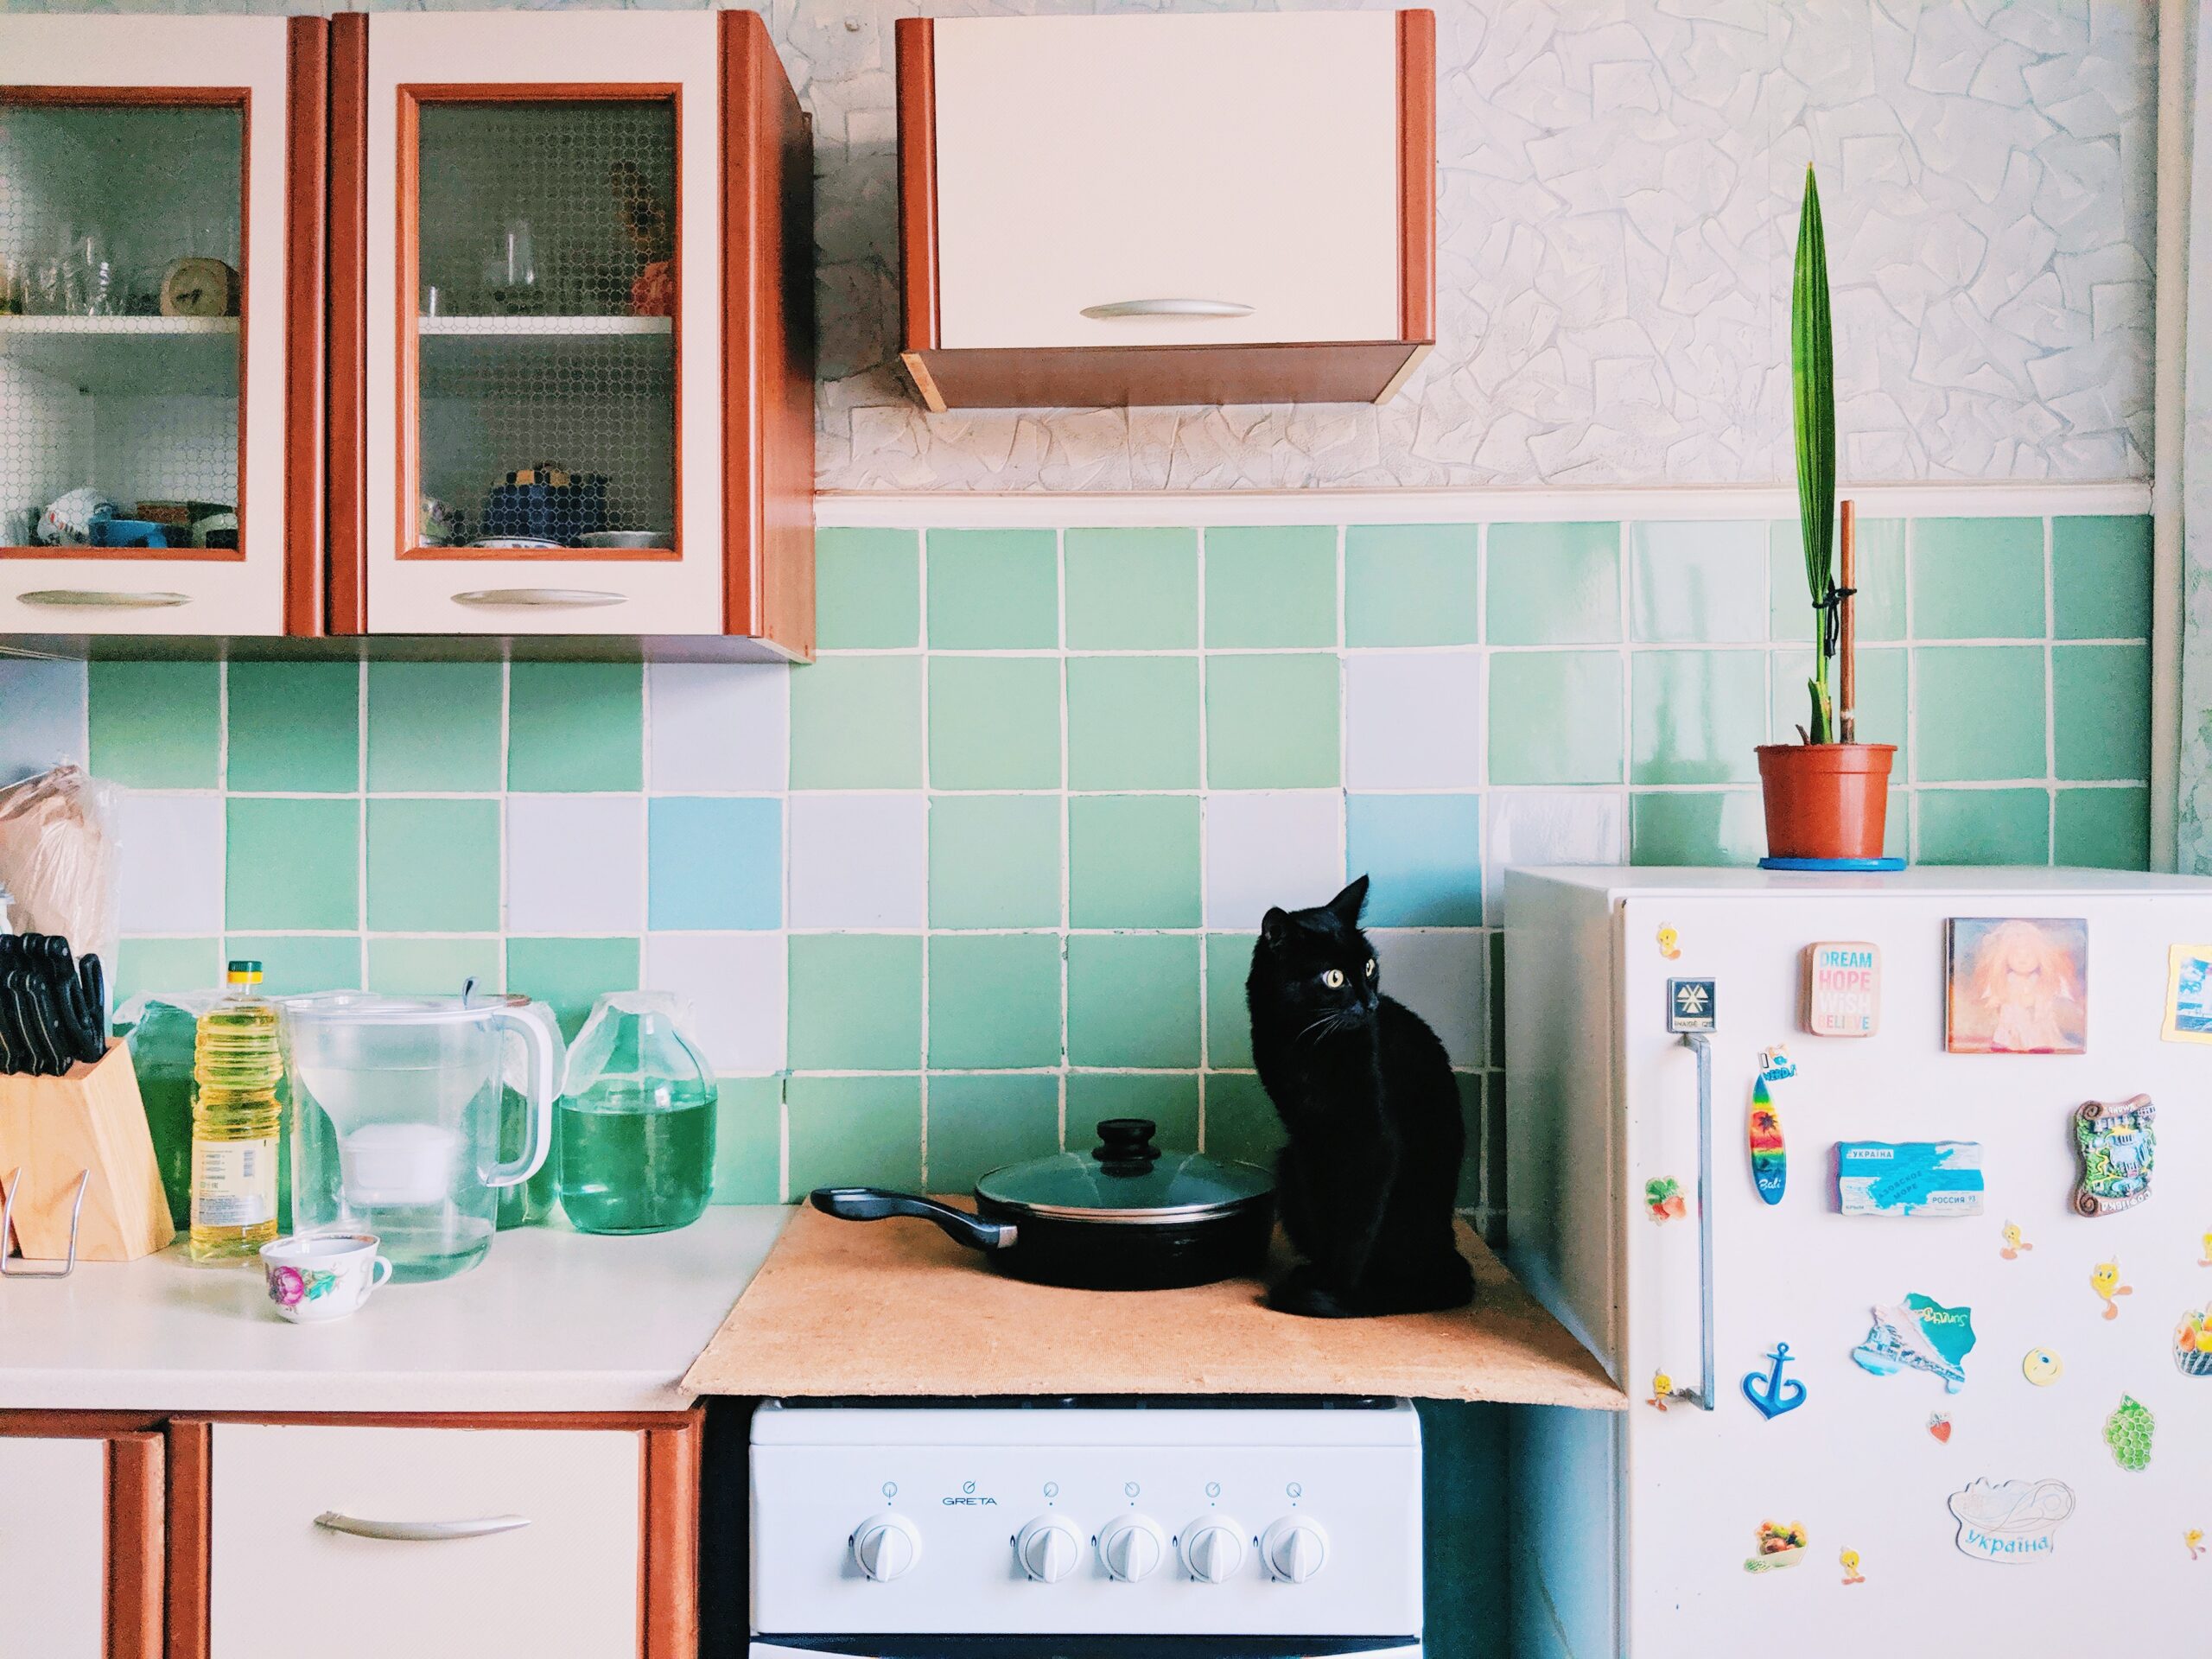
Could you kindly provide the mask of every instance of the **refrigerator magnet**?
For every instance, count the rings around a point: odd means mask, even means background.
[[[1646,1403],[1662,1412],[1669,1408],[1669,1402],[1674,1394],[1674,1385],[1670,1376],[1662,1370],[1654,1372],[1651,1384],[1652,1395]]]
[[[1770,1206],[1780,1202],[1787,1185],[1787,1154],[1778,1112],[1774,1107],[1765,1078],[1762,1076],[1754,1084],[1752,1101],[1748,1117],[1747,1139],[1751,1168],[1755,1187],[1761,1199]]]
[[[1873,1036],[1879,1020],[1880,957],[1878,948],[1869,942],[1821,942],[1805,947],[1802,1027],[1814,1035],[1852,1038]]]
[[[1806,1386],[1800,1381],[1784,1377],[1783,1370],[1792,1358],[1788,1343],[1780,1341],[1766,1356],[1770,1367],[1764,1374],[1756,1370],[1743,1376],[1740,1386],[1746,1399],[1769,1421],[1803,1406],[1807,1396]]]
[[[2151,1460],[2156,1420],[2153,1412],[2130,1395],[2124,1395],[2119,1405],[2106,1421],[2103,1435],[2117,1465],[2125,1471],[2139,1472],[2147,1468]]]
[[[1759,1078],[1770,1084],[1793,1078],[1797,1075],[1797,1066],[1789,1056],[1783,1045],[1777,1044],[1759,1051],[1758,1065]]]
[[[1662,925],[1657,930],[1656,941],[1660,955],[1664,960],[1672,961],[1680,959],[1679,935],[1677,930],[1671,925]]]
[[[2046,1388],[2056,1382],[2064,1372],[2063,1362],[2048,1348],[2037,1347],[2030,1350],[2024,1357],[2022,1363],[2023,1375],[2030,1383],[2040,1388]]]
[[[1840,1552],[1839,1561],[1843,1570],[1842,1584],[1847,1586],[1866,1583],[1861,1569],[1861,1560],[1859,1551],[1847,1547]]]
[[[1687,1212],[1687,1204],[1679,1180],[1670,1177],[1654,1177],[1646,1181],[1644,1190],[1644,1199],[1648,1215],[1653,1222],[1661,1224],[1684,1217]]]
[[[1715,981],[1709,979],[1670,979],[1667,982],[1669,1000],[1667,1030],[1670,1034],[1709,1033],[1715,1031]]]
[[[2104,1303],[2103,1319],[2116,1320],[2120,1311],[2115,1297],[2133,1294],[2132,1287],[2121,1283],[2117,1259],[2097,1263],[2092,1270],[2091,1281],[2093,1289]]]
[[[2000,1257],[2007,1261],[2018,1260],[2020,1253],[2033,1250],[2033,1244],[2024,1240],[2022,1229],[2016,1224],[2008,1221],[2002,1228]],[[2212,1235],[2208,1235],[2208,1244],[2212,1244]]]
[[[1872,1325],[1866,1339],[1851,1351],[1853,1361],[1878,1377],[1893,1375],[1907,1369],[1923,1370],[1942,1379],[1948,1394],[1961,1392],[1966,1382],[1962,1362],[1976,1343],[1970,1306],[1948,1307],[1919,1293],[1911,1293],[1900,1304],[1874,1306]]]
[[[2200,1559],[2205,1549],[2205,1533],[2202,1528],[2190,1528],[2184,1530],[2183,1541],[2192,1561]]]
[[[1758,1554],[1744,1562],[1746,1572],[1764,1573],[1796,1565],[1802,1558],[1809,1539],[1804,1526],[1797,1522],[1786,1524],[1764,1520],[1757,1529]]]
[[[1955,1054],[2079,1054],[2086,1052],[2087,924],[2083,918],[1953,918],[1947,920],[1946,1046]]]
[[[2113,1213],[2137,1205],[2149,1198],[2156,1151],[2155,1109],[2148,1096],[2139,1094],[2120,1103],[2086,1102],[2075,1112],[2075,1138],[2082,1168],[2073,1205],[2079,1214],[2091,1217]]]
[[[1930,1414],[1926,1426],[1930,1435],[1940,1443],[1948,1445],[1953,1434],[1953,1425],[1948,1414],[1938,1411]]]
[[[1949,1498],[1947,1505],[1957,1523],[1956,1548],[1972,1559],[2000,1564],[2022,1564],[2054,1554],[2056,1530],[2073,1513],[2075,1499],[2071,1488],[2058,1479],[1991,1481],[1981,1478]]]
[[[1976,1142],[1922,1142],[1839,1141],[1834,1148],[1838,1212],[1847,1216],[1959,1217],[1981,1214],[1984,1193],[1981,1147]]]
[[[2161,1039],[2171,1042],[2212,1043],[2212,946],[2177,944],[2170,947],[2168,987]]]

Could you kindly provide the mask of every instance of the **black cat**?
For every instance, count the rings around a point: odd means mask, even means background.
[[[1456,1308],[1472,1298],[1472,1273],[1453,1242],[1452,1215],[1465,1142],[1458,1091],[1443,1044],[1416,1014],[1380,992],[1377,956],[1357,925],[1370,883],[1363,874],[1321,908],[1267,911],[1246,986],[1256,1070],[1289,1135],[1278,1162],[1278,1206],[1289,1240],[1305,1260],[1268,1294],[1268,1306],[1309,1317],[1358,1317]]]

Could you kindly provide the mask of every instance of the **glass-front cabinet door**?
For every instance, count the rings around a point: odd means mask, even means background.
[[[16,16],[0,19],[0,633],[264,635],[318,630],[316,478],[306,480],[308,531],[294,549],[288,596],[287,518],[296,461],[313,456],[319,377],[319,268],[296,256],[293,238],[320,248],[321,21],[239,17]],[[295,154],[296,113],[314,130],[307,155]],[[292,431],[287,398],[306,398],[305,426]],[[308,384],[296,388],[287,369],[302,363]],[[313,107],[293,109],[296,85]],[[309,211],[287,213],[296,194]]]
[[[715,13],[374,14],[367,19],[364,559],[366,631],[375,633],[717,634],[723,631],[722,159]]]

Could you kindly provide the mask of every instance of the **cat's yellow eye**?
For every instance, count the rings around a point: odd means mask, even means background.
[[[1376,975],[1376,962],[1373,959],[1369,959],[1365,965],[1365,971],[1366,976],[1371,979]]]
[[[1345,975],[1340,970],[1333,968],[1325,971],[1322,976],[1323,983],[1331,989],[1341,988],[1345,984]]]

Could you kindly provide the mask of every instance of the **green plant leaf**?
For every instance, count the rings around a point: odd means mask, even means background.
[[[1794,429],[1801,526],[1809,596],[1815,607],[1812,741],[1832,741],[1827,677],[1829,655],[1820,605],[1833,587],[1836,487],[1833,338],[1824,232],[1815,173],[1808,164],[1794,267],[1791,313],[1791,359]]]

